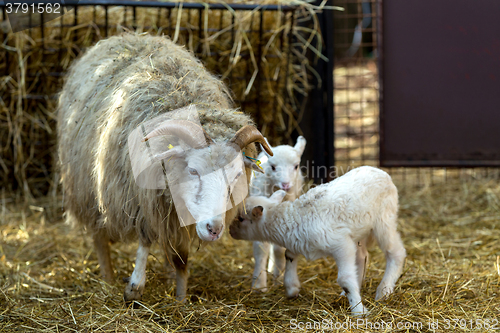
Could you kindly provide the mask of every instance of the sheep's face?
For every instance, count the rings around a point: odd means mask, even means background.
[[[245,209],[240,209],[237,218],[232,223],[230,227],[230,233],[232,237],[236,239],[256,241],[263,240],[262,234],[268,216],[267,214],[270,209],[281,203],[286,194],[284,190],[279,190],[270,197],[268,198],[264,196],[253,196],[248,198],[245,202]]]
[[[212,241],[219,239],[223,232],[226,211],[230,209],[247,195],[247,181],[241,151],[232,145],[224,143],[214,143],[204,148],[198,149],[190,149],[175,157],[177,178],[176,187],[169,185],[172,193],[180,196],[191,216],[197,221],[196,226],[197,233],[201,240]],[[176,206],[179,216],[183,215]]]
[[[267,186],[271,187],[272,191],[281,190],[279,189],[289,192],[295,186],[300,172],[300,163],[301,157],[305,148],[306,140],[301,135],[297,141],[296,145],[294,147],[286,145],[283,145],[272,148],[274,155],[272,157],[263,152],[260,157],[268,160],[263,165],[264,170],[265,170]]]

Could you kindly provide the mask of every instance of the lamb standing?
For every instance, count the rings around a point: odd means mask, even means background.
[[[262,166],[264,170],[265,174],[256,174],[251,183],[250,190],[250,196],[264,196],[269,197],[276,191],[280,189],[286,191],[285,201],[293,201],[302,194],[303,178],[299,168],[301,157],[305,149],[306,141],[305,137],[299,136],[294,147],[287,145],[281,145],[276,147],[272,147],[273,156],[271,156],[264,151],[259,154],[258,158],[263,161]],[[252,288],[263,292],[267,291],[267,276],[266,265],[270,254],[269,266],[268,270],[273,272],[274,279],[278,279],[284,271],[285,267],[285,253],[286,249],[280,246],[266,242],[253,242],[253,252],[255,261]]]
[[[270,198],[262,197],[251,197],[246,200],[246,213],[240,211],[240,216],[230,227],[230,233],[234,238],[255,241],[268,241],[285,247],[287,260],[284,279],[287,296],[294,297],[298,295],[301,286],[296,272],[297,264],[296,255],[303,254],[308,261],[330,256],[336,260],[338,271],[338,281],[349,301],[353,314],[358,315],[368,313],[361,301],[360,290],[365,271],[365,264],[368,258],[367,248],[374,237],[385,254],[386,260],[386,268],[384,276],[377,290],[375,299],[378,300],[393,292],[397,281],[402,272],[406,252],[397,229],[398,194],[396,188],[388,174],[376,168],[366,166],[357,168],[329,183],[313,188],[293,202],[281,202],[286,193],[282,191],[275,192]]]
[[[139,239],[135,268],[124,292],[125,301],[141,300],[146,280],[145,268],[151,244],[157,241],[176,270],[176,295],[179,300],[185,299],[187,284],[187,264],[191,241],[196,234],[202,241],[215,241],[222,235],[226,221],[232,221],[237,213],[236,206],[225,212],[231,191],[227,183],[212,175],[211,170],[225,168],[230,182],[236,180],[242,173],[232,174],[231,162],[243,152],[248,156],[256,156],[255,142],[260,142],[268,152],[272,153],[260,132],[253,126],[249,116],[235,109],[227,89],[221,81],[210,74],[191,53],[164,37],[142,36],[134,34],[123,34],[99,42],[73,63],[60,96],[58,111],[58,145],[66,215],[68,219],[79,222],[92,232],[94,244],[103,278],[109,282],[113,281],[109,242]],[[192,214],[218,212],[211,218],[182,228],[168,188],[160,190],[140,188],[134,181],[127,143],[129,134],[144,122],[189,105],[197,106],[202,127],[188,120],[174,120],[146,135],[148,139],[157,140],[172,133],[191,149],[183,149],[180,145],[170,149],[166,147],[162,157],[167,168],[177,175],[184,188],[182,198]],[[247,184],[251,173],[246,172]],[[247,160],[249,167],[256,167]]]

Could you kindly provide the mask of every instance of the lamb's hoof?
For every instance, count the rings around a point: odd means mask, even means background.
[[[352,316],[355,317],[364,317],[369,315],[370,313],[370,311],[364,306],[361,304],[356,305],[351,311]]]
[[[292,288],[287,288],[286,293],[287,298],[292,299],[292,298],[296,298],[299,294],[300,290],[300,288],[296,287],[290,287]]]
[[[144,287],[140,287],[133,283],[127,285],[124,291],[124,300],[126,304],[130,304],[130,303],[135,301],[139,301],[142,299]]]
[[[384,299],[386,298],[394,292],[394,287],[386,286],[381,288],[379,287],[378,286],[376,294],[375,298],[375,301],[379,301]]]
[[[346,296],[346,292],[344,291],[342,291],[340,295],[342,297]]]
[[[259,293],[264,293],[268,291],[267,285],[267,281],[261,280],[263,281],[255,281],[255,282],[252,286],[252,292]]]
[[[123,277],[122,280],[124,283],[129,283],[130,281],[130,277]]]

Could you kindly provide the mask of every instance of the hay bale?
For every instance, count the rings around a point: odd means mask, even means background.
[[[106,16],[104,6],[78,7],[76,17],[74,9],[68,14],[47,23],[44,31],[39,27],[15,34],[9,33],[5,34],[6,45],[0,55],[0,73],[5,74],[0,81],[1,100],[0,105],[0,169],[4,171],[0,177],[0,184],[9,190],[22,194],[28,199],[34,196],[55,195],[57,190],[58,176],[54,171],[55,119],[55,97],[62,85],[62,78],[59,73],[64,73],[80,52],[102,38],[118,33],[125,28],[141,32],[170,35],[177,43],[184,45],[199,56],[210,71],[219,74],[233,92],[236,103],[253,116],[265,136],[271,137],[271,142],[278,144],[282,136],[286,141],[296,127],[300,109],[295,101],[296,92],[307,94],[309,87],[307,49],[319,46],[301,43],[289,43],[299,34],[308,40],[312,39],[318,31],[297,26],[298,20],[313,20],[317,8],[305,2],[294,2],[297,7],[294,13],[279,11],[260,11],[190,10],[183,8],[164,9],[136,7],[134,21],[132,8],[109,6],[106,30]],[[287,5],[292,3],[284,0],[254,1],[262,5],[272,4]],[[261,26],[263,31],[261,36],[256,32]]]

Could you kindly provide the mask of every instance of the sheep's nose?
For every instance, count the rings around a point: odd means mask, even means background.
[[[290,184],[291,183],[282,183],[281,186],[282,189],[286,191],[289,191],[291,187]]]
[[[218,238],[223,227],[224,226],[214,227],[210,226],[210,224],[207,224],[207,229],[209,233],[210,236],[214,239]]]

